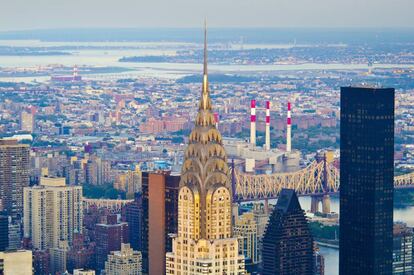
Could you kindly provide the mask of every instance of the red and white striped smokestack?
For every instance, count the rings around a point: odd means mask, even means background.
[[[219,115],[216,111],[216,113],[214,113],[215,126],[218,130],[219,119]]]
[[[251,120],[250,133],[250,143],[255,146],[256,144],[256,100],[251,100],[251,117],[250,122]]]
[[[73,68],[73,78],[76,78],[78,75],[78,69],[76,64]]]
[[[265,132],[266,130],[265,137],[265,148],[266,150],[270,150],[270,101],[266,101],[266,125]]]
[[[287,120],[287,131],[286,146],[286,150],[287,152],[291,152],[291,104],[292,103],[288,102]]]

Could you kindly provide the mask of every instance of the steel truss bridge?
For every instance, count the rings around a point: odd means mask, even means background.
[[[242,172],[238,169],[234,169],[234,181],[233,185],[234,193],[234,201],[247,201],[273,199],[277,198],[281,190],[284,188],[294,189],[299,196],[312,196],[312,202],[311,211],[314,212],[318,211],[318,204],[322,201],[323,213],[330,212],[330,206],[329,195],[339,192],[340,188],[339,174],[339,170],[332,161],[330,162],[324,158],[321,160],[315,160],[306,167],[300,170],[293,172],[255,175]],[[414,172],[394,177],[394,184],[395,188],[414,188]]]

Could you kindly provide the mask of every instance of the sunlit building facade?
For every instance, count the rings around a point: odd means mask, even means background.
[[[247,212],[240,216],[236,219],[235,224],[233,228],[234,236],[239,238],[239,253],[243,254],[246,258],[246,269],[249,265],[253,266],[259,263],[260,259],[259,257],[258,242],[258,227],[256,222],[254,212]],[[249,264],[247,264],[247,259],[249,259]]]
[[[11,251],[0,252],[0,274],[9,275],[7,274],[18,275],[29,275],[33,274],[32,267],[32,251],[26,250],[9,250]]]
[[[82,186],[67,186],[65,183],[65,178],[56,178],[42,177],[39,186],[27,187],[24,188],[24,234],[26,238],[30,238],[34,249],[45,250],[51,248],[58,248],[61,241],[67,241],[71,245],[73,238],[73,234],[82,232]]]
[[[182,169],[178,202],[178,234],[173,238],[172,252],[166,253],[166,274],[178,274],[182,275],[191,274],[245,274],[244,256],[238,253],[238,238],[233,238],[232,225],[232,200],[230,175],[226,153],[222,144],[222,138],[215,126],[215,120],[212,111],[212,105],[208,88],[206,51],[206,38],[205,36],[204,59],[204,69],[202,94],[194,129],[190,135]]]
[[[141,252],[135,251],[131,248],[129,244],[121,244],[121,251],[113,251],[109,256],[108,254],[108,259],[105,263],[105,274],[108,275],[142,275],[142,257]]]

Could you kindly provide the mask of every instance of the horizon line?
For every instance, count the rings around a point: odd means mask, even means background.
[[[260,29],[269,30],[283,30],[287,29],[300,30],[368,30],[410,30],[414,31],[414,26],[285,26],[281,27],[273,26],[212,26],[214,27],[209,26],[209,30],[233,30],[231,29],[246,30]],[[101,27],[79,27],[37,28],[29,28],[10,30],[0,30],[0,34],[3,33],[28,32],[29,31],[74,31],[97,30],[114,30],[112,31],[121,30],[155,30],[153,29],[162,30],[198,30],[203,29],[203,26],[197,27],[181,27],[159,26],[149,27],[151,26],[139,27],[124,27],[106,26]]]

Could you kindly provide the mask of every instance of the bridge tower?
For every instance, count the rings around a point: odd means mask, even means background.
[[[319,211],[319,204],[322,203],[322,213],[325,214],[329,214],[331,211],[331,205],[330,196],[327,191],[328,189],[328,165],[334,160],[334,156],[332,151],[328,151],[326,152],[322,152],[317,154],[316,159],[318,163],[322,162],[324,163],[323,178],[322,182],[323,190],[325,190],[325,192],[321,194],[316,194],[311,196],[311,213],[315,213]]]

